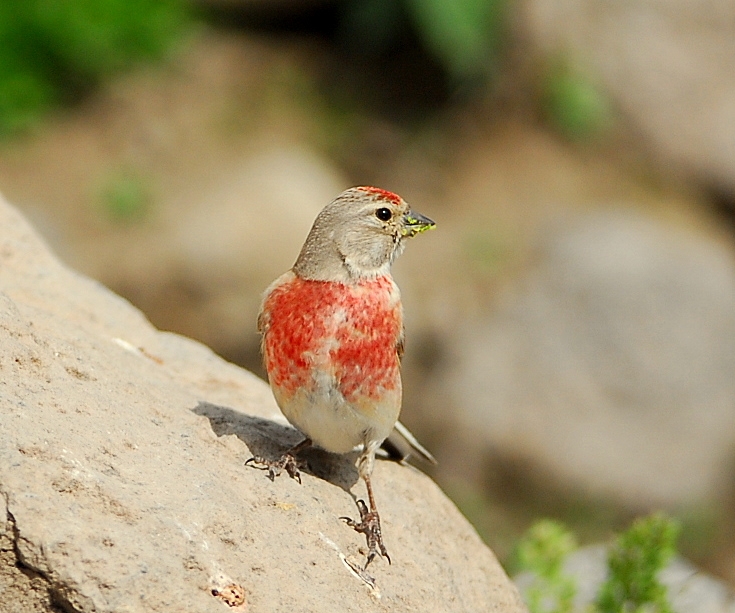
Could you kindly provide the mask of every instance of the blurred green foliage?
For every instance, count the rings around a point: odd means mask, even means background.
[[[550,120],[564,135],[575,140],[586,140],[598,136],[608,128],[611,122],[612,114],[609,101],[599,88],[587,77],[562,62],[548,71],[542,94],[545,111]]]
[[[149,180],[138,172],[130,169],[122,169],[110,175],[102,188],[99,199],[106,216],[115,222],[124,223],[131,223],[140,221],[145,218],[152,202],[152,196]]]
[[[439,60],[454,80],[465,80],[488,76],[495,67],[503,30],[505,14],[505,0],[406,0],[408,11],[425,45]]]
[[[661,514],[655,514],[648,517],[636,520],[626,532],[619,536],[609,551],[608,557],[609,577],[600,590],[597,602],[598,609],[603,613],[641,613],[645,612],[672,613],[672,608],[668,600],[665,587],[658,580],[658,572],[667,565],[676,552],[676,542],[681,528],[679,523]]]
[[[433,55],[456,85],[463,82],[488,79],[496,69],[504,31],[507,0],[381,0],[345,0],[341,26],[343,42],[366,55],[376,55],[385,51],[403,35],[405,25],[410,24],[427,51]]]
[[[31,127],[49,107],[60,102],[70,100],[98,83],[103,77],[141,61],[158,58],[171,49],[191,22],[187,4],[182,0],[1,0],[0,5],[0,137]]]
[[[676,553],[676,542],[681,529],[680,523],[662,513],[655,514],[636,520],[629,529],[617,537],[608,550],[607,565],[607,578],[599,589],[596,600],[585,609],[590,613],[673,613],[665,587],[660,582],[658,576]],[[574,577],[563,570],[568,556],[578,548],[573,534],[561,524],[550,520],[541,520],[532,526],[520,540],[515,550],[515,562],[518,568],[533,574],[533,580],[525,595],[530,613],[570,613],[574,610],[574,603],[577,587]]]
[[[405,22],[405,17],[401,3],[394,0],[342,0],[338,38],[342,44],[354,51],[369,55],[380,55],[400,38],[402,26]]]
[[[574,535],[559,523],[549,520],[540,520],[530,528],[518,544],[515,555],[519,567],[535,574],[535,580],[526,593],[527,605],[531,613],[570,613],[573,609],[573,603],[577,588],[576,583],[572,577],[564,572],[563,565],[568,555],[578,548]]]

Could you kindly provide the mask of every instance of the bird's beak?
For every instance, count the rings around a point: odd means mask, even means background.
[[[420,233],[435,227],[435,222],[424,216],[411,210],[410,210],[403,216],[404,225],[402,232],[402,237],[412,237]]]

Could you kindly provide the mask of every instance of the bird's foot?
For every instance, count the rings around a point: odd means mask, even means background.
[[[270,460],[261,456],[253,456],[246,461],[244,465],[252,464],[257,467],[268,470],[268,477],[273,481],[284,469],[291,478],[297,480],[301,485],[301,480],[298,463],[295,457],[290,453],[286,451],[278,460]]]
[[[391,561],[383,542],[379,515],[377,510],[370,511],[363,500],[357,500],[357,503],[361,519],[359,523],[352,519],[347,517],[340,517],[348,525],[358,532],[365,534],[367,540],[368,550],[367,560],[363,569],[366,570],[368,566],[379,553],[388,560],[389,565]]]

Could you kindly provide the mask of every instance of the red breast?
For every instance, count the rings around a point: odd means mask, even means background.
[[[263,340],[264,358],[271,385],[287,396],[304,387],[312,387],[315,383],[315,369],[333,377],[340,391],[349,402],[364,402],[367,398],[379,400],[383,393],[400,387],[399,359],[396,347],[402,334],[402,312],[398,288],[389,275],[349,284],[301,279],[291,273],[266,296],[262,310],[265,334]]]

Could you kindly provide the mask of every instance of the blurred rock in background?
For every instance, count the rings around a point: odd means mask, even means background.
[[[574,483],[578,489],[623,502],[631,508],[684,508],[720,500],[731,491],[735,441],[735,307],[735,261],[729,248],[693,231],[663,223],[627,208],[610,210],[560,220],[545,229],[535,260],[517,282],[506,288],[492,315],[462,321],[452,339],[452,366],[443,373],[459,419],[498,456],[517,459],[560,482]]]
[[[630,123],[643,136],[651,158],[668,167],[669,172],[684,172],[691,178],[727,194],[731,204],[735,198],[735,4],[727,0],[713,0],[660,2],[652,0],[629,3],[606,2],[601,0],[523,0],[522,22],[530,42],[547,57],[562,56],[600,83]]]

